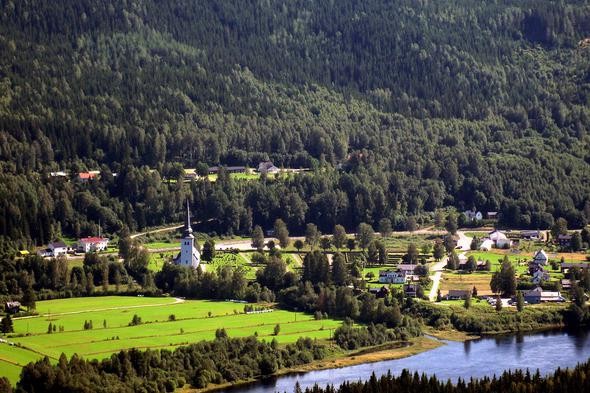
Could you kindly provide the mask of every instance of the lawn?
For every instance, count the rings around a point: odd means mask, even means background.
[[[170,242],[164,241],[158,241],[148,242],[143,244],[146,248],[150,250],[157,249],[164,249],[173,248],[179,249],[180,247],[180,240],[175,240]]]
[[[522,254],[515,254],[507,250],[494,250],[490,251],[472,251],[467,253],[468,256],[474,256],[476,260],[481,260],[485,261],[489,260],[492,264],[491,272],[499,270],[501,262],[506,255],[511,262],[512,262],[517,274],[525,274],[528,270],[528,262],[532,259],[532,255]]]
[[[315,320],[311,315],[280,310],[258,314],[243,314],[244,304],[234,302],[196,301],[183,301],[172,298],[124,297],[102,297],[63,299],[37,302],[39,317],[14,319],[15,335],[8,335],[8,340],[22,346],[21,348],[0,344],[0,374],[15,382],[19,373],[18,367],[45,355],[56,361],[62,352],[69,356],[75,353],[88,358],[103,358],[122,349],[137,348],[169,348],[214,338],[216,329],[225,328],[231,337],[243,337],[256,334],[260,339],[269,340],[275,338],[282,344],[295,342],[300,336],[327,340],[342,322],[333,319]],[[142,325],[128,326],[135,313],[142,319]],[[49,323],[58,326],[58,332],[47,334]],[[92,321],[93,329],[83,330],[85,321]],[[274,337],[273,330],[276,324],[280,324],[280,334]]]

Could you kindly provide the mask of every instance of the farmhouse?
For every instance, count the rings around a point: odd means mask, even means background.
[[[198,250],[194,247],[194,243],[195,239],[193,235],[193,231],[191,226],[189,205],[187,199],[186,208],[186,219],[183,238],[181,241],[181,250],[179,254],[174,258],[173,262],[178,265],[182,266],[191,267],[196,269],[200,263],[200,254]]]
[[[537,230],[530,230],[526,231],[522,231],[519,236],[523,239],[528,240],[538,240],[542,239],[542,236],[541,231]]]
[[[470,221],[481,221],[483,218],[483,216],[481,212],[480,211],[476,211],[474,207],[472,210],[468,210],[463,213],[467,220]]]
[[[535,289],[528,291],[524,293],[524,300],[531,304],[537,304],[543,302],[562,302],[566,300],[561,296],[559,291],[545,291],[540,287],[536,287]]]
[[[381,283],[402,284],[406,282],[407,272],[403,271],[393,270],[380,270],[379,273],[379,282]]]
[[[512,241],[503,233],[497,230],[494,231],[489,233],[489,238],[494,244],[496,248],[508,248],[512,245]]]
[[[534,256],[532,262],[534,264],[540,266],[546,266],[548,262],[548,257],[546,253],[542,248],[541,250],[537,251]]]
[[[21,305],[21,303],[17,301],[9,301],[5,303],[5,312],[9,314],[14,314],[20,311]]]
[[[406,274],[413,274],[414,272],[414,271],[418,265],[414,264],[399,264],[398,266],[397,264],[398,270],[398,271],[403,273]]]
[[[479,248],[482,251],[489,251],[493,248],[494,242],[490,239],[484,239],[482,243]]]
[[[562,262],[561,265],[561,269],[562,273],[568,273],[571,268],[586,269],[590,268],[590,262]]]
[[[227,173],[245,173],[246,171],[246,167],[244,166],[213,166],[208,168],[208,173],[211,174],[215,174],[219,173],[220,168],[224,168]]]
[[[87,238],[82,238],[78,240],[77,247],[77,251],[85,253],[90,252],[95,252],[102,251],[106,250],[108,243],[109,239],[101,237],[85,237]]]
[[[99,174],[100,174],[100,171],[89,171],[85,172],[82,172],[78,173],[78,175],[77,179],[80,181],[86,182],[88,181],[97,179]]]
[[[378,298],[385,298],[389,294],[389,290],[384,286],[380,287],[382,288],[377,288],[375,287],[369,288],[369,292],[373,294]]]
[[[265,161],[259,163],[258,170],[259,173],[274,174],[278,173],[279,172],[279,168],[274,165],[271,161]]]

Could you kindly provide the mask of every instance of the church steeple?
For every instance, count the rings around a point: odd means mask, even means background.
[[[190,211],[189,204],[188,199],[186,202],[186,218],[184,231],[183,236],[181,240],[181,250],[173,262],[179,265],[191,267],[196,269],[200,262],[200,255],[199,251],[195,247],[195,239],[191,225]]]
[[[186,204],[186,219],[184,231],[184,237],[193,237],[192,232],[193,234],[193,231],[191,225],[190,211],[188,198]]]

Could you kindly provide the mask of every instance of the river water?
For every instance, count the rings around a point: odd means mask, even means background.
[[[498,375],[508,369],[529,369],[534,372],[538,368],[543,375],[561,367],[571,367],[590,358],[590,331],[553,331],[540,333],[501,336],[464,342],[447,342],[441,347],[407,358],[370,363],[336,369],[332,369],[282,376],[274,379],[225,390],[232,393],[266,393],[283,392],[292,393],[294,385],[298,381],[303,389],[317,384],[324,387],[328,384],[338,385],[344,381],[367,380],[373,372],[378,376],[390,371],[395,375],[400,373],[404,368],[421,373],[436,374],[437,378],[444,380],[449,379],[455,381],[459,378],[467,379],[474,377]]]

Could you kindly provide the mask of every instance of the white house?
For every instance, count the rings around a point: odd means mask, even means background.
[[[489,251],[493,248],[494,242],[490,239],[484,239],[482,243],[479,248],[482,251]]]
[[[468,221],[479,221],[483,219],[483,214],[479,211],[475,211],[475,209],[471,210],[468,210],[463,213]]]
[[[107,249],[109,239],[100,237],[85,237],[87,238],[82,238],[78,240],[77,247],[77,251],[85,253],[90,252],[94,252],[103,251]]]
[[[383,270],[379,272],[379,282],[381,283],[402,284],[406,282],[406,276],[407,276],[406,272],[402,271],[387,270]]]
[[[492,231],[494,232],[489,233],[489,239],[492,240],[496,248],[506,248],[511,246],[512,245],[512,241],[503,233],[497,230]]]
[[[66,255],[68,250],[68,246],[62,241],[59,241],[55,242],[49,243],[48,248],[51,252],[52,256],[56,257],[62,255]]]
[[[548,257],[546,253],[542,248],[541,250],[537,251],[534,256],[532,262],[537,265],[543,266],[547,265],[548,261]]]

